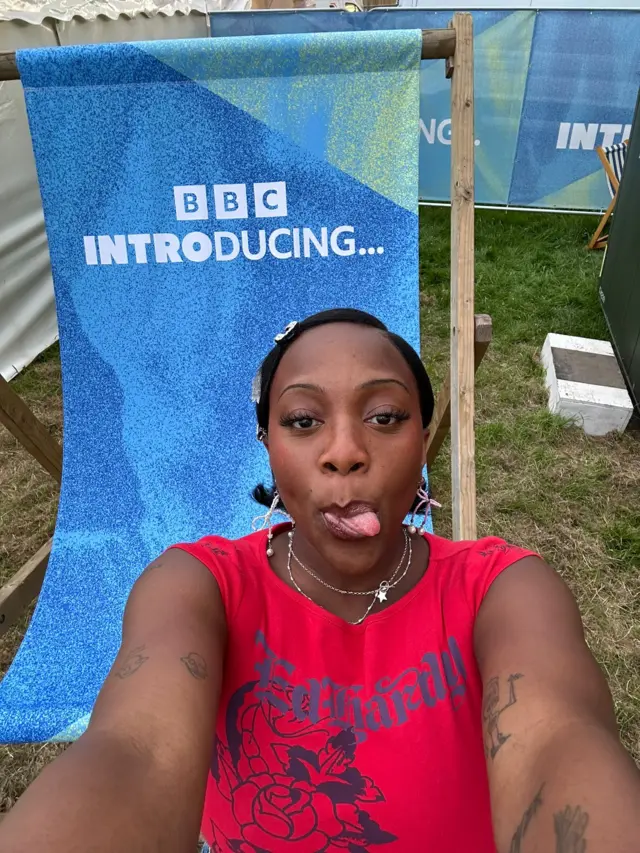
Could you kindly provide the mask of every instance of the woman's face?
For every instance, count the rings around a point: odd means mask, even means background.
[[[419,397],[415,378],[401,354],[381,332],[370,327],[346,323],[327,324],[306,332],[284,353],[270,390],[270,413],[267,445],[272,469],[279,493],[296,525],[297,534],[334,568],[353,574],[364,572],[386,559],[397,543],[401,524],[414,499],[425,460],[427,432],[422,426]]]

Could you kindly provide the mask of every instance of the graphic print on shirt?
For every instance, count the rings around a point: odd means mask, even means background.
[[[448,698],[455,710],[466,695],[466,674],[456,640],[449,637],[449,651],[423,654],[420,666],[407,669],[395,678],[383,678],[375,685],[376,693],[368,699],[358,696],[361,686],[341,686],[326,678],[294,681],[295,667],[275,654],[260,631],[255,640],[263,655],[256,665],[260,679],[243,685],[230,697],[225,718],[225,742],[217,736],[210,770],[220,796],[214,814],[209,814],[213,853],[281,853],[286,850],[304,853],[358,853],[398,840],[393,827],[381,825],[371,814],[375,805],[385,802],[384,792],[357,768],[358,747],[370,732],[405,724],[418,707],[432,708]]]

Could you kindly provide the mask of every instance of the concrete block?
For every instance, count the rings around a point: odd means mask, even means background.
[[[545,340],[541,356],[546,373],[546,382],[549,392],[549,410],[570,419],[590,435],[604,435],[613,431],[624,432],[633,412],[633,406],[611,345],[608,341],[603,341],[550,333]]]

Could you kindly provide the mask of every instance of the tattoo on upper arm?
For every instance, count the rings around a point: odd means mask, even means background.
[[[164,561],[161,557],[151,562],[145,569],[145,573],[153,571],[153,570],[161,567],[164,565]]]
[[[587,841],[584,836],[589,820],[589,815],[580,806],[572,807],[567,805],[563,811],[554,814],[554,823],[556,843],[556,853],[584,853],[587,849]]]
[[[542,803],[542,792],[544,788],[544,783],[538,791],[531,803],[525,811],[521,821],[512,839],[511,844],[509,849],[509,853],[521,853],[523,839],[530,823],[536,814]]]
[[[205,680],[208,675],[207,665],[203,657],[197,653],[191,652],[187,655],[180,658],[191,675],[198,680]]]
[[[125,679],[137,672],[140,668],[150,657],[143,654],[146,650],[146,645],[141,645],[128,652],[121,667],[113,674],[121,679]]]
[[[499,719],[503,712],[516,703],[517,699],[515,687],[515,682],[524,676],[520,673],[509,675],[508,680],[508,695],[506,703],[500,708],[500,684],[498,676],[491,678],[484,687],[483,710],[483,718],[486,730],[485,745],[485,755],[493,760],[504,743],[510,738],[511,734],[504,734],[499,728]]]

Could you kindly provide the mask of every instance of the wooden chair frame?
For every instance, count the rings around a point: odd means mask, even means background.
[[[466,13],[456,13],[448,29],[422,31],[422,59],[446,59],[446,75],[451,81],[451,305],[450,370],[437,399],[428,449],[428,464],[432,464],[449,430],[451,434],[452,516],[454,539],[476,539],[475,439],[474,420],[475,371],[491,341],[491,318],[485,315],[474,317],[474,99],[472,15]],[[62,460],[61,447],[3,379],[0,383],[0,420],[57,481],[61,480]],[[16,621],[20,613],[39,592],[52,544],[51,539],[24,565],[0,591],[0,635]],[[14,53],[0,52],[0,81],[20,79]]]
[[[602,249],[606,246],[608,239],[608,235],[603,235],[603,231],[612,215],[616,204],[619,187],[619,181],[605,154],[603,146],[597,146],[595,150],[602,163],[604,169],[614,189],[614,195],[608,207],[603,215],[593,236],[588,244],[588,249]],[[624,140],[624,144],[628,146],[629,140]]]

